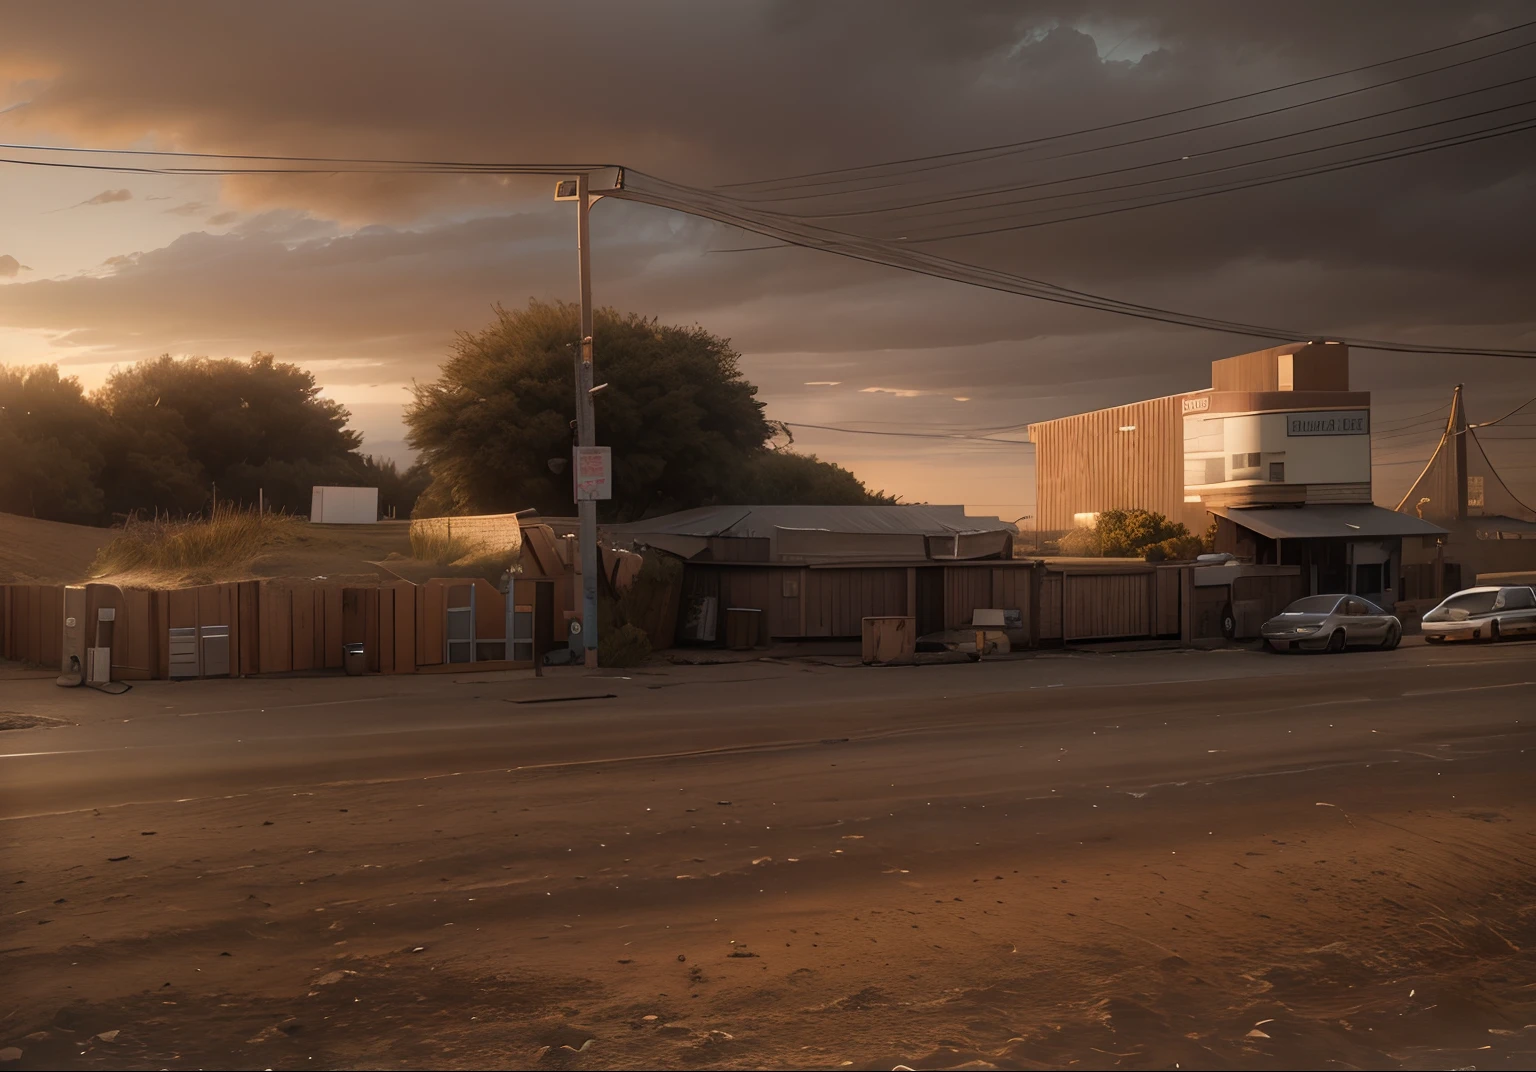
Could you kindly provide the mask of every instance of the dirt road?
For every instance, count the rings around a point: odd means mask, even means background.
[[[120,698],[58,690],[45,681],[0,681],[0,709],[75,723],[0,734],[0,889],[5,889],[0,1045],[21,1050],[5,1067],[977,1067],[1529,1067],[1536,1062],[1536,731],[1536,644],[1292,659],[1233,652],[1041,657],[1019,662],[893,670],[763,663],[610,676],[341,679],[147,684]]]

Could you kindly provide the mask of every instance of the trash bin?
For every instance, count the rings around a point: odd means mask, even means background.
[[[902,616],[872,616],[862,618],[862,662],[866,664],[885,664],[908,663],[914,660],[916,649],[916,622],[914,617]]]
[[[343,650],[343,665],[347,676],[360,676],[365,674],[367,669],[367,658],[364,644],[357,643],[344,645]]]

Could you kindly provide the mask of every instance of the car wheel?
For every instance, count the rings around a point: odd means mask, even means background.
[[[1235,614],[1230,604],[1225,604],[1222,610],[1221,617],[1221,629],[1223,637],[1228,640],[1235,640],[1236,630]]]
[[[1499,622],[1495,620],[1490,623],[1488,638],[1489,642],[1497,643],[1501,638],[1501,634]]]
[[[1342,629],[1338,629],[1333,632],[1329,638],[1326,650],[1330,653],[1336,654],[1344,651],[1346,647],[1346,638]]]
[[[1401,629],[1395,624],[1389,625],[1388,630],[1382,644],[1382,650],[1390,651],[1397,647],[1401,638]]]

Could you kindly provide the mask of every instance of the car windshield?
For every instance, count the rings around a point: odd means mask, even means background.
[[[1467,611],[1469,615],[1486,613],[1492,610],[1496,599],[1499,593],[1495,591],[1487,591],[1462,594],[1451,597],[1444,602],[1441,609],[1447,610],[1458,609]]]
[[[1285,608],[1282,614],[1327,614],[1333,611],[1339,600],[1339,596],[1313,596],[1303,598],[1294,602]]]

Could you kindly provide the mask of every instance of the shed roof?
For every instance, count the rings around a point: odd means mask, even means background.
[[[1014,526],[995,517],[968,517],[962,505],[899,505],[799,506],[723,506],[699,508],[605,528],[621,533],[681,535],[703,537],[773,537],[778,528],[842,533],[920,535],[943,535],[1014,530]]]
[[[1317,538],[1344,538],[1445,535],[1447,530],[1417,517],[1370,504],[1328,504],[1296,507],[1262,507],[1258,508],[1208,507],[1209,511],[1260,535],[1276,539]]]

